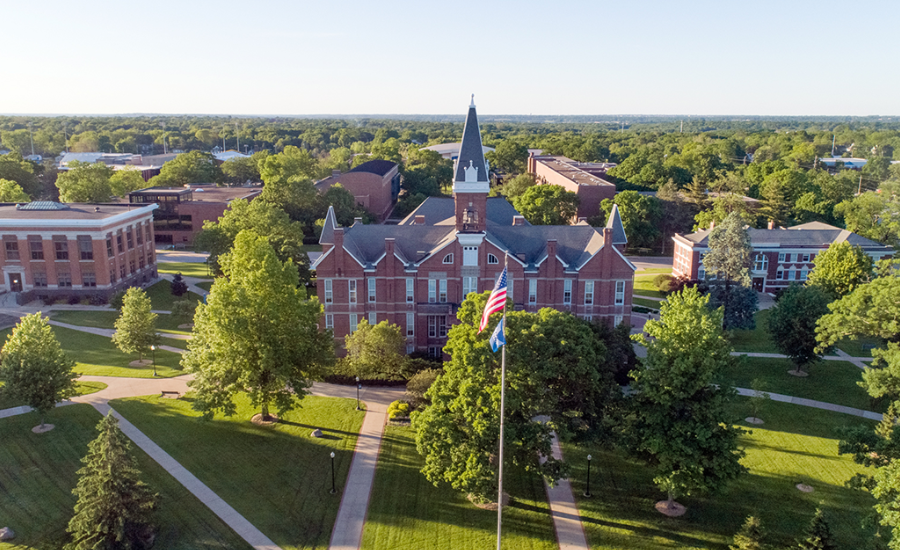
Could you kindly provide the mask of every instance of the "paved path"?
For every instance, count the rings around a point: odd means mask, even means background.
[[[186,276],[182,276],[183,281],[187,284],[188,290],[203,297],[209,294],[209,292],[202,288],[197,286],[197,283],[202,282],[208,282],[214,279],[211,278],[199,278]],[[161,278],[165,279],[171,282],[174,279],[174,275],[164,273],[160,274]]]
[[[208,257],[208,253],[202,252],[183,251],[173,250],[157,249],[156,252],[157,262],[176,263],[205,263]]]
[[[835,356],[823,356],[822,359],[829,361],[841,361],[850,362],[862,369],[866,369],[870,367],[863,362],[868,361],[873,361],[873,357],[853,357],[840,350],[834,349],[839,354]],[[736,356],[744,356],[760,358],[789,359],[786,355],[771,353],[741,352],[732,352],[731,355]]]
[[[879,413],[853,408],[814,400],[767,392],[772,401],[782,402],[852,415],[872,420],[882,421],[883,415]],[[751,396],[755,394],[754,390],[745,388],[735,388],[740,396]]]
[[[589,550],[579,512],[573,495],[571,485],[568,480],[559,480],[552,488],[545,480],[545,486],[558,543],[560,550]],[[555,433],[553,433],[551,452],[554,459],[562,460],[562,452]],[[541,463],[545,462],[547,458],[541,457]]]
[[[667,256],[657,257],[649,256],[625,256],[629,261],[635,265],[638,271],[649,269],[670,268],[673,266],[673,256]]]
[[[74,330],[111,338],[116,331],[113,329],[106,329],[102,328],[88,327],[55,321],[51,319],[48,324]],[[162,332],[158,332],[158,337],[182,340],[190,340],[192,335],[181,334],[177,334]]]

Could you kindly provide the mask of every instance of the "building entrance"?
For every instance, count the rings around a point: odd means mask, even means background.
[[[21,274],[17,273],[10,273],[9,278],[10,290],[13,292],[20,292],[23,290],[22,279]]]

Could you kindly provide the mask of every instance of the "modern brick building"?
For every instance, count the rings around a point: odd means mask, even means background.
[[[325,310],[322,326],[333,329],[339,343],[363,318],[374,324],[386,320],[400,326],[407,337],[407,352],[423,351],[434,357],[441,356],[449,327],[456,322],[456,312],[468,293],[491,290],[508,257],[508,294],[518,310],[535,311],[546,306],[568,311],[583,318],[630,324],[634,266],[620,252],[625,236],[616,212],[609,227],[599,230],[584,223],[572,226],[532,226],[502,197],[488,198],[489,183],[474,103],[469,107],[460,154],[454,170],[453,198],[429,198],[398,225],[365,225],[358,221],[350,227],[337,227],[332,209],[328,213],[320,241],[324,252],[312,266],[317,272],[317,294]]]
[[[343,174],[338,170],[333,171],[332,176],[316,182],[315,186],[318,192],[323,193],[332,186],[339,183],[353,195],[357,203],[362,206],[374,215],[378,222],[383,222],[389,215],[399,194],[400,186],[399,164],[384,160],[370,160]]]
[[[15,293],[19,304],[41,297],[100,296],[105,298],[122,288],[147,283],[157,278],[152,218],[155,205],[88,204],[41,201],[18,205],[0,204],[0,234],[3,244],[0,266],[4,275],[0,291]]]
[[[218,187],[212,184],[178,187],[154,187],[131,192],[128,198],[130,204],[156,204],[160,207],[153,212],[153,221],[155,232],[155,242],[164,245],[190,245],[203,226],[204,222],[209,220],[216,221],[222,216],[233,200],[242,199],[251,200],[261,193],[261,188],[225,187]]]
[[[769,229],[748,229],[753,250],[753,262],[751,266],[752,287],[759,292],[770,292],[787,287],[791,282],[804,282],[814,267],[813,261],[816,255],[825,250],[833,243],[847,242],[854,246],[858,245],[875,260],[892,256],[894,252],[892,248],[862,237],[852,232],[819,222],[813,222],[786,228],[775,228],[770,224]],[[673,275],[693,280],[701,280],[707,277],[702,261],[708,249],[708,237],[713,228],[685,235],[677,234],[673,237],[674,242]]]
[[[540,156],[530,155],[527,161],[527,172],[533,174],[538,184],[562,186],[566,191],[575,193],[580,199],[577,217],[584,217],[588,218],[596,216],[600,213],[600,203],[605,199],[612,199],[616,193],[616,185],[602,178],[608,168],[616,165],[609,163],[592,163],[580,162],[561,156]]]

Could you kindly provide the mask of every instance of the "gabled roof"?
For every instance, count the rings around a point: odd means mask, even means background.
[[[363,172],[376,174],[380,176],[384,176],[396,167],[398,166],[397,163],[385,160],[377,159],[368,161],[350,170],[349,172]]]
[[[417,215],[424,215],[426,225],[455,225],[455,204],[453,198],[441,197],[429,197],[405,218],[398,225],[412,225]],[[503,197],[488,197],[486,203],[487,226],[496,225],[511,226],[513,222],[513,217],[521,214]],[[526,220],[524,225],[530,225]]]
[[[578,268],[603,247],[602,236],[596,228],[588,225],[564,226],[510,226],[495,226],[488,229],[485,238],[527,266],[536,266],[547,256],[546,245],[548,240],[557,240],[557,256],[570,268]]]
[[[455,168],[454,182],[465,182],[465,169],[471,166],[477,169],[477,182],[488,182],[487,169],[483,149],[473,95],[473,100],[469,107],[464,129],[459,155]]]
[[[864,248],[886,249],[891,248],[849,231],[818,222],[812,222],[807,224],[787,228],[765,229],[747,229],[753,247],[780,247],[784,248],[797,247],[826,247],[833,243],[846,241],[855,246],[860,246]],[[677,235],[699,247],[708,247],[708,239],[711,229],[705,229],[686,235]]]
[[[627,238],[617,205],[613,203],[613,205],[606,227],[612,229],[612,240],[614,245],[624,245],[628,243]]]
[[[329,206],[328,209],[319,241],[319,244],[334,244],[334,230],[337,226],[336,221],[336,217],[333,206]]]

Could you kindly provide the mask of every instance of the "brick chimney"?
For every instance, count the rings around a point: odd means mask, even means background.
[[[546,245],[548,257],[555,258],[557,251],[557,240],[555,239],[548,240]]]
[[[416,215],[414,219],[414,221],[413,225],[425,225],[425,216],[423,215]]]
[[[715,221],[711,221],[710,224],[710,230],[714,229],[715,227]]]
[[[515,226],[524,226],[525,224],[525,220],[524,216],[518,215],[514,215],[512,225]]]
[[[394,254],[395,244],[395,238],[385,238],[385,252],[387,256],[391,256]]]
[[[354,220],[354,226],[357,222],[358,223],[362,224],[363,218],[361,217],[355,217]]]
[[[340,252],[343,248],[344,228],[338,227],[333,230],[333,239],[336,252]]]
[[[341,175],[341,170],[337,169],[333,169],[332,172],[332,177],[337,177]]]
[[[769,220],[768,223],[768,228],[769,230],[773,230],[774,228],[774,220]]]

